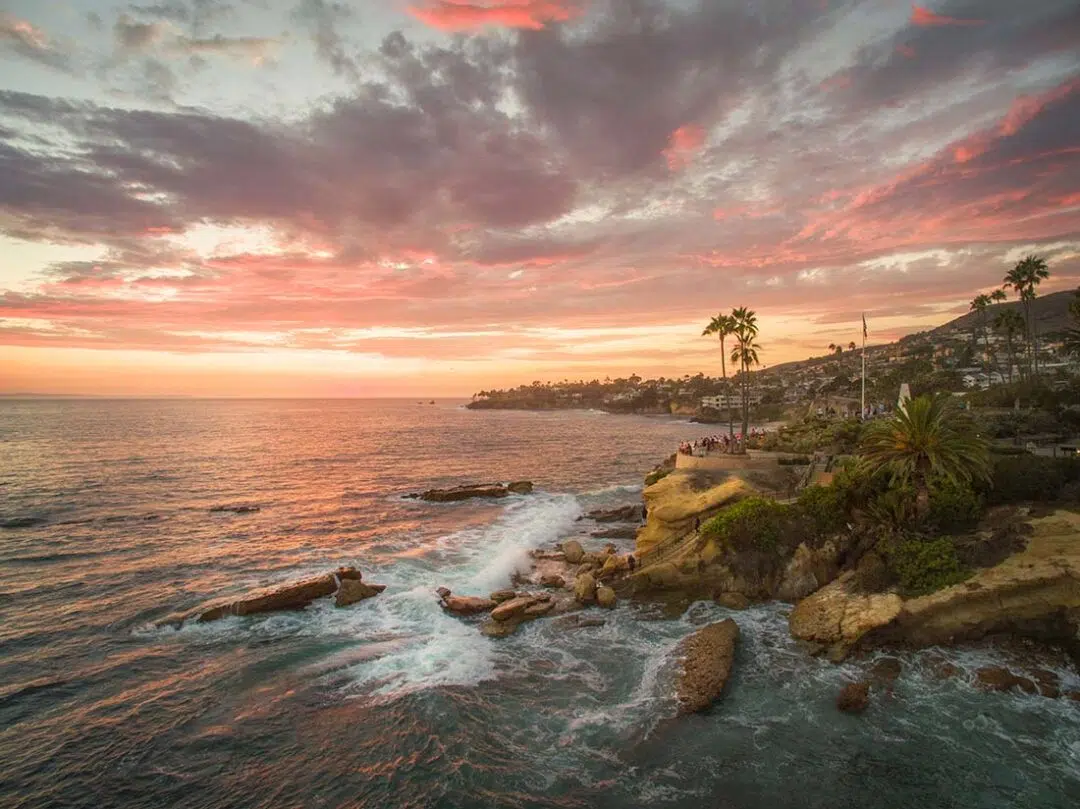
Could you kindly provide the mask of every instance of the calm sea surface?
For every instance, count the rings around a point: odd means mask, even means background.
[[[642,476],[677,444],[709,430],[673,420],[589,413],[470,412],[451,402],[337,401],[92,401],[0,401],[0,807],[11,807],[641,807],[1063,807],[1080,805],[1080,707],[1075,702],[979,693],[967,682],[934,680],[927,654],[909,656],[895,695],[857,718],[839,714],[833,704],[839,688],[857,669],[810,660],[789,641],[782,604],[733,614],[744,635],[727,698],[709,714],[670,721],[671,650],[695,627],[729,613],[702,602],[674,621],[643,605],[620,604],[603,627],[559,632],[550,620],[528,624],[510,639],[494,641],[437,608],[433,587],[478,594],[504,586],[527,550],[596,528],[576,518],[589,509],[638,501]],[[321,601],[302,612],[239,618],[177,630],[152,628],[155,620],[208,599],[345,565],[358,565],[368,580],[389,585],[384,595],[343,610]],[[538,493],[491,503],[431,504],[401,499],[408,492],[465,482],[522,479],[534,480]],[[951,655],[968,667],[989,653],[968,650]],[[255,513],[210,512],[214,506],[258,505]]]

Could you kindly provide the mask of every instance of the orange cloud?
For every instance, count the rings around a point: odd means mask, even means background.
[[[1046,92],[1033,96],[1022,96],[1014,101],[1002,122],[1000,128],[1000,134],[1004,136],[1011,136],[1017,132],[1027,123],[1037,116],[1043,108],[1049,104],[1059,102],[1080,89],[1080,79],[1075,79]]]
[[[669,167],[673,171],[679,170],[687,166],[695,153],[704,145],[705,133],[703,128],[694,124],[688,124],[680,127],[671,134],[668,146],[663,152]]]
[[[986,24],[984,20],[953,18],[937,14],[927,9],[917,5],[913,5],[911,20],[912,25],[926,27],[955,25],[964,26],[981,25]]]
[[[468,30],[489,26],[538,30],[553,22],[564,22],[580,14],[580,8],[571,0],[479,0],[473,3],[466,0],[429,0],[421,6],[411,6],[407,9],[413,17],[433,27],[448,31]]]

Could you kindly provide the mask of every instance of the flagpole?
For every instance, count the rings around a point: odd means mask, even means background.
[[[862,362],[861,399],[861,419],[865,420],[866,416],[866,406],[865,402],[866,390],[866,345],[867,331],[865,313],[862,317],[863,323]]]

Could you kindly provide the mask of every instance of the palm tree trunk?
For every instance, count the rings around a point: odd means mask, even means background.
[[[1028,363],[1029,379],[1032,379],[1034,375],[1034,359],[1032,351],[1033,336],[1033,326],[1030,315],[1030,304],[1026,299],[1023,303],[1025,315],[1025,327],[1028,339],[1026,349],[1028,357]]]
[[[734,436],[733,423],[733,419],[730,387],[726,375],[726,353],[724,345],[724,338],[722,334],[720,338],[721,343],[722,357],[722,370],[724,381],[724,385],[725,395],[728,401],[729,421],[729,435]]]
[[[1007,358],[1009,365],[1008,369],[1010,386],[1013,382],[1013,376],[1014,354],[1011,333],[1006,333],[1007,349]]]
[[[748,396],[749,392],[748,375],[748,366],[744,358],[742,363],[743,367],[742,394],[743,415],[742,428],[742,444],[743,452],[746,452],[749,416],[748,415]]]
[[[916,517],[918,522],[921,523],[929,516],[930,506],[930,494],[929,489],[924,481],[917,486],[916,493]]]

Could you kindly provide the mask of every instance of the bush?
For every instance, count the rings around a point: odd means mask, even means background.
[[[652,485],[667,476],[673,470],[663,469],[658,469],[648,474],[644,480],[644,486],[647,487]]]
[[[703,525],[701,531],[703,536],[714,539],[734,551],[755,550],[773,554],[782,552],[786,544],[785,540],[790,531],[792,520],[792,509],[788,506],[764,497],[748,497],[722,511]]]
[[[916,538],[906,538],[888,548],[886,553],[889,570],[900,585],[904,595],[911,596],[924,595],[965,580],[969,574],[962,567],[952,541],[946,538],[927,540]]]
[[[950,531],[971,527],[978,522],[982,509],[982,499],[970,486],[957,484],[947,480],[941,480],[932,482],[930,497],[930,508],[928,522],[939,530]]]
[[[799,494],[797,502],[798,510],[809,524],[815,537],[820,538],[836,533],[844,529],[848,521],[848,516],[846,499],[843,491],[835,486],[809,486]]]
[[[1011,504],[1028,501],[1047,502],[1060,499],[1064,488],[1067,484],[1080,480],[1080,458],[1051,458],[1026,454],[1022,455],[998,455],[993,457],[992,483],[986,493],[986,499],[991,504]]]

